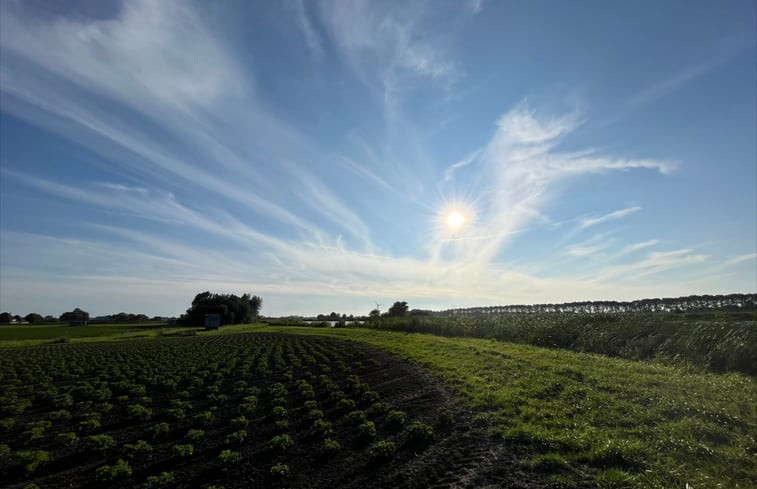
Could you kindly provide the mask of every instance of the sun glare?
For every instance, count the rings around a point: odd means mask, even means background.
[[[456,229],[460,228],[464,221],[464,216],[458,211],[453,211],[448,214],[446,221],[448,227],[452,229]]]

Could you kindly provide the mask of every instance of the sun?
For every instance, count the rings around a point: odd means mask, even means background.
[[[453,230],[460,228],[464,222],[464,216],[458,211],[452,211],[447,215],[446,219],[446,223],[449,228]]]

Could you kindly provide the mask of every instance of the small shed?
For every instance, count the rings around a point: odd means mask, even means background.
[[[205,330],[218,330],[220,326],[221,321],[220,320],[220,314],[205,314]]]

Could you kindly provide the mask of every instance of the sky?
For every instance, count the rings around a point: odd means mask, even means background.
[[[0,11],[0,311],[59,315],[78,306],[97,316],[121,311],[170,316],[182,314],[199,291],[261,295],[264,315],[366,314],[400,300],[420,309],[757,292],[757,5],[753,0],[712,1],[385,1],[178,2],[163,0],[3,1]]]

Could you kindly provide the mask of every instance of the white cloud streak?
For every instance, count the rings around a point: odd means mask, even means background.
[[[585,218],[581,220],[579,227],[581,229],[585,229],[589,227],[609,221],[622,218],[630,214],[641,210],[641,207],[636,206],[618,210],[598,217],[592,218]]]
[[[313,26],[307,12],[304,0],[291,0],[291,4],[294,11],[295,19],[299,28],[302,33],[307,46],[314,56],[320,58],[323,54],[323,43]]]

